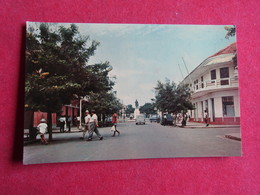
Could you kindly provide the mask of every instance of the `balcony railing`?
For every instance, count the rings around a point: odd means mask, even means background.
[[[197,84],[193,84],[193,91],[195,92],[203,90],[215,89],[219,88],[234,87],[238,87],[238,78],[236,77],[232,77],[234,78],[227,78],[212,80],[205,81],[196,83]]]

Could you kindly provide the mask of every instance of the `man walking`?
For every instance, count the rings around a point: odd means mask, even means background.
[[[68,132],[71,132],[71,126],[72,118],[70,116],[69,114],[67,120]]]
[[[98,126],[98,118],[96,114],[95,115],[95,110],[92,110],[91,115],[92,115],[89,122],[89,136],[87,140],[88,141],[92,141],[93,133],[95,132],[97,136],[98,136],[100,140],[103,140],[103,138],[99,132],[97,128]]]
[[[59,118],[60,126],[60,132],[63,133],[64,133],[64,131],[66,120],[64,116],[63,115]]]
[[[89,129],[89,124],[91,117],[88,110],[86,110],[85,113],[85,119],[84,117],[85,122],[85,126],[83,130],[83,133],[81,139],[84,139],[86,133]]]
[[[204,113],[204,120],[206,124],[206,126],[209,126],[208,119],[209,121],[208,116],[207,110],[205,110]]]

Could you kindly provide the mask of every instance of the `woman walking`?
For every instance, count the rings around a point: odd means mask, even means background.
[[[114,113],[112,117],[113,129],[114,132],[113,137],[114,137],[117,131],[119,137],[120,133],[117,129],[118,118],[116,113]]]

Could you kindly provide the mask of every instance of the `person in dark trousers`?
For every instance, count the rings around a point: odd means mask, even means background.
[[[204,120],[206,124],[206,126],[209,126],[208,119],[209,121],[207,110],[204,110]]]
[[[113,128],[114,131],[113,138],[117,132],[119,137],[120,133],[117,129],[118,118],[116,113],[114,113],[112,117],[112,122],[114,127]]]
[[[71,126],[72,118],[70,116],[69,114],[67,120],[68,132],[71,132]]]
[[[167,115],[165,113],[163,117],[163,122],[164,126],[167,125]]]
[[[93,109],[91,113],[92,115],[89,122],[89,136],[87,140],[88,141],[92,141],[93,133],[95,132],[97,136],[98,136],[100,140],[103,140],[103,138],[101,134],[99,132],[97,126],[98,128],[98,119],[97,115],[96,115],[94,110]]]
[[[63,116],[61,116],[59,120],[60,124],[60,132],[63,133],[64,132],[65,122],[65,117]]]

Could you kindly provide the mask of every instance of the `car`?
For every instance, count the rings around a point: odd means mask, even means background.
[[[137,115],[135,121],[137,126],[139,124],[144,124],[145,126],[145,119],[144,115]]]
[[[160,121],[160,117],[157,115],[152,115],[149,119],[151,123],[154,122],[155,122],[159,123]]]
[[[173,125],[173,121],[174,119],[172,115],[170,114],[164,114],[162,117],[161,121],[161,125]],[[167,120],[165,122],[165,115],[166,117]]]
[[[104,122],[104,126],[107,127],[112,127],[113,125],[112,121],[112,117],[106,117],[105,121]]]

